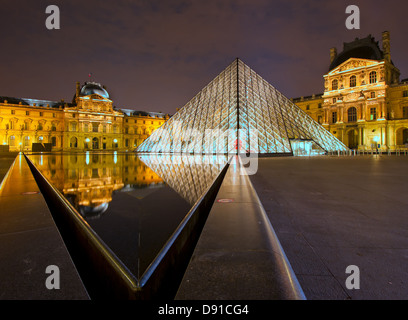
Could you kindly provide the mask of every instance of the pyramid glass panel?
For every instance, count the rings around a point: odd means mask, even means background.
[[[323,127],[250,68],[240,60],[236,59],[182,108],[138,147],[137,151],[144,153],[215,154],[234,154],[246,152],[264,154],[294,154],[292,141],[310,141],[324,152],[345,151],[347,147]]]

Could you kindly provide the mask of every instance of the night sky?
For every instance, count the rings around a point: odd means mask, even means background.
[[[310,95],[323,92],[323,74],[328,71],[330,48],[335,46],[340,53],[344,42],[372,35],[381,43],[381,33],[387,29],[391,34],[391,56],[394,63],[401,71],[401,79],[408,78],[408,37],[406,29],[407,0],[370,1],[354,1],[328,0],[324,1],[298,0],[294,1],[256,0],[197,0],[193,1],[163,0],[134,1],[126,0],[107,1],[81,0],[50,1],[34,0],[0,0],[0,35],[1,39],[0,56],[0,96],[71,101],[75,91],[75,81],[88,82],[90,72],[93,80],[106,86],[116,107],[150,111],[159,111],[172,114],[187,102],[236,58],[238,57],[289,98]],[[359,5],[361,13],[361,29],[350,31],[345,26],[346,15],[345,10],[349,4]],[[49,4],[58,5],[61,13],[61,30],[48,30],[45,26],[46,15],[45,10]]]

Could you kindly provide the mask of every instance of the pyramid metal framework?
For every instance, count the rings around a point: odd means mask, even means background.
[[[318,123],[249,67],[237,58],[223,71],[182,108],[158,129],[137,148],[137,152],[158,153],[220,154],[233,154],[247,152],[265,154],[293,154],[291,141],[311,141],[326,152],[345,151],[347,147]]]

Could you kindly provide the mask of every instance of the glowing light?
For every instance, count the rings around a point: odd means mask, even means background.
[[[87,138],[86,137],[85,142],[90,142],[90,140],[91,139]]]

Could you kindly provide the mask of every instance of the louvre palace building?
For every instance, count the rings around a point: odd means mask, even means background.
[[[379,149],[383,151],[404,149],[408,147],[408,79],[400,80],[400,72],[391,59],[390,40],[390,33],[386,31],[382,33],[382,46],[371,36],[344,44],[343,50],[338,53],[336,48],[330,49],[330,61],[328,72],[323,75],[324,83],[324,93],[291,99],[291,101],[329,132],[338,140],[351,149],[366,150]],[[144,141],[158,128],[162,126],[170,117],[160,112],[147,112],[128,109],[116,109],[105,87],[96,82],[87,82],[82,85],[78,81],[72,102],[40,100],[0,96],[0,151],[41,151],[45,150],[60,151],[114,150],[131,151],[138,149],[144,151],[153,150],[151,145],[143,145]],[[286,140],[294,140],[293,136],[276,141],[267,135],[282,136],[273,132],[277,130],[273,125],[274,120],[279,128],[279,119],[268,121],[269,127],[257,122],[267,121],[256,115],[263,110],[261,106],[253,106],[254,111],[253,120],[249,119],[247,126],[256,123],[258,128],[265,127],[263,132],[265,143],[264,149],[269,152],[284,152],[291,149]],[[238,60],[220,75],[214,83],[221,83],[220,77],[224,74],[241,73],[240,82],[247,78],[251,79],[253,72]],[[207,109],[199,100],[195,99],[196,107],[188,105],[177,113],[173,123],[177,120],[177,116],[188,111],[191,116],[199,111],[190,108]],[[236,92],[235,100],[245,92],[250,84],[247,79],[245,86]],[[181,128],[188,125],[187,114],[180,118]],[[288,112],[284,117],[295,119],[293,123],[298,123],[297,117],[304,118],[300,113],[292,118]],[[311,125],[306,131],[316,132],[320,130]],[[289,110],[289,104],[285,103],[283,110]],[[239,129],[246,124],[241,120]],[[275,150],[270,151],[270,145],[275,146]],[[305,127],[309,122],[303,119]]]
[[[94,151],[101,150],[135,150],[150,134],[167,120],[169,116],[161,113],[138,111],[127,109],[116,109],[105,87],[98,83],[92,82],[87,82],[81,86],[77,81],[74,97],[70,104],[63,101],[53,101],[0,96],[0,151],[68,151],[72,152],[90,150]]]
[[[324,81],[324,93],[292,99],[292,101],[329,131],[349,148],[360,150],[370,150],[378,148],[382,151],[404,149],[408,147],[408,79],[400,80],[400,72],[391,59],[390,40],[390,33],[386,30],[382,35],[382,48],[371,35],[362,39],[357,39],[348,43],[344,43],[343,51],[338,53],[336,48],[330,49],[330,65],[327,73],[323,75]]]

